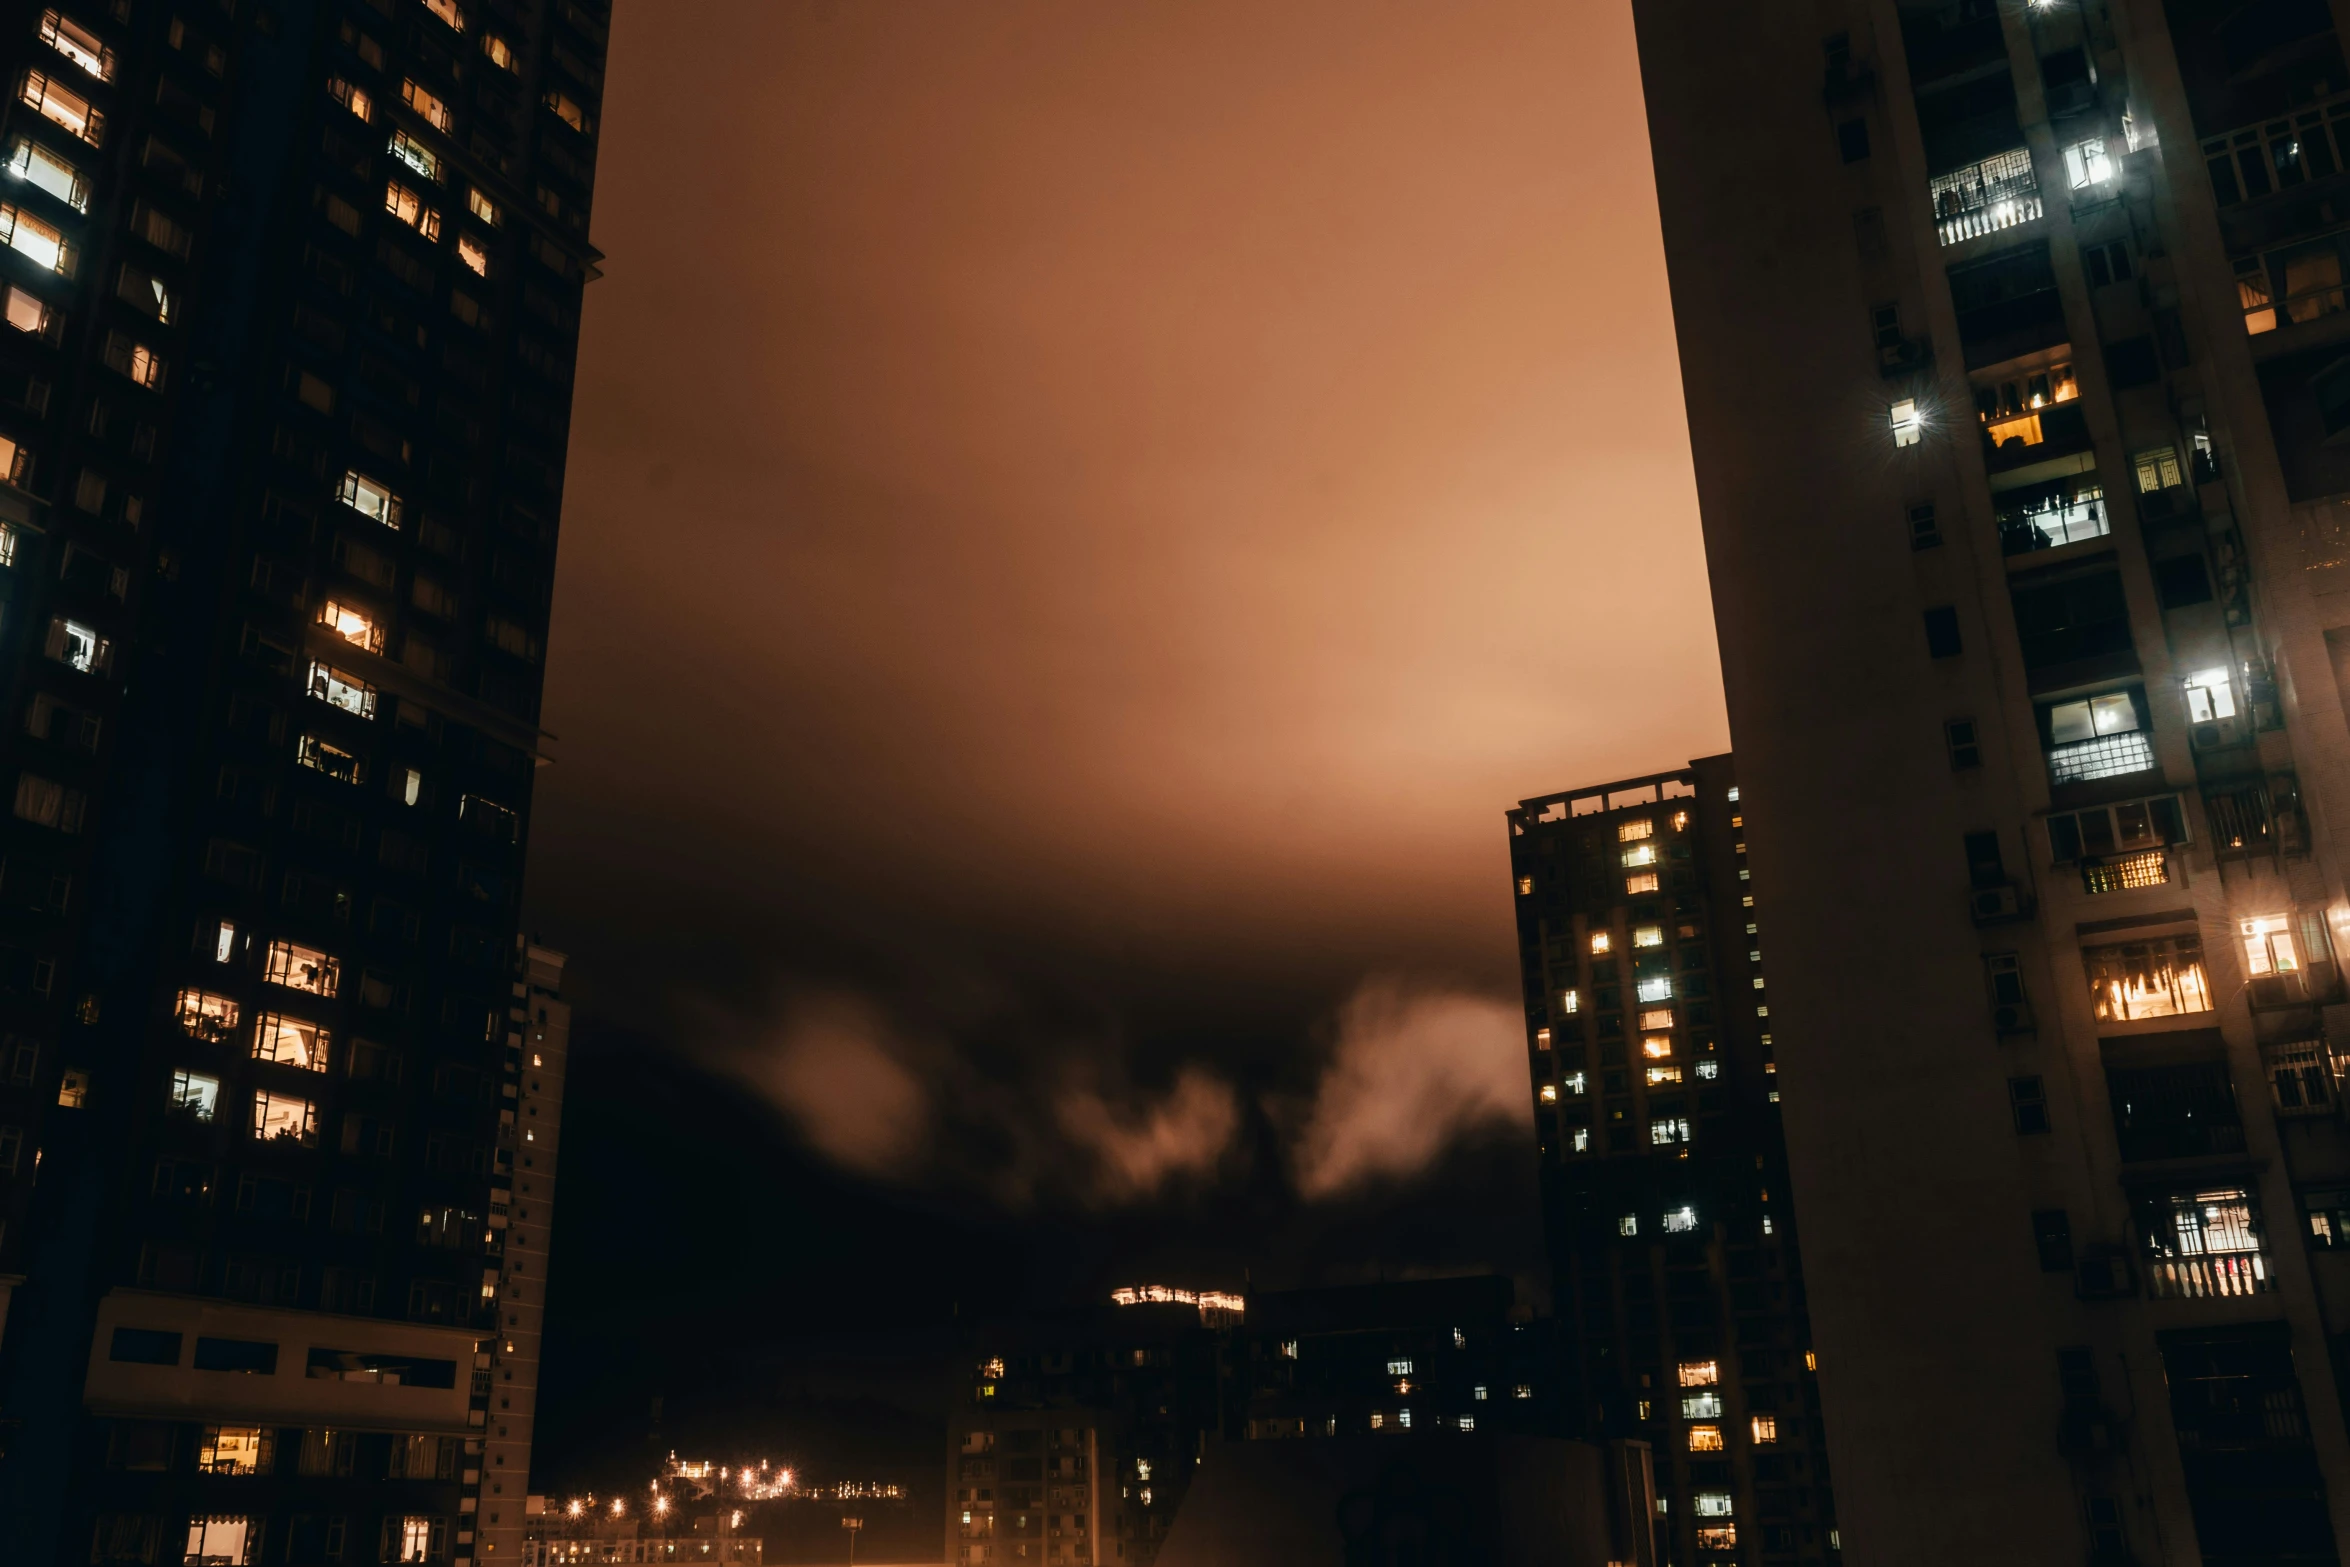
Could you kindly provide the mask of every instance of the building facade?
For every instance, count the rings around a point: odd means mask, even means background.
[[[1566,1396],[1586,1429],[1651,1444],[1663,1560],[1818,1564],[1840,1559],[1778,1102],[1775,1030],[1762,972],[1764,912],[1747,864],[1745,807],[1729,757],[1708,757],[1684,770],[1527,800],[1507,814],[1537,1135]]]
[[[1754,880],[1768,895],[1770,1021],[1844,1552],[1857,1562],[2337,1562],[2350,1513],[2350,1453],[2341,1400],[2350,1285],[2341,1207],[2350,1161],[2336,1102],[2350,1027],[2338,961],[2350,932],[2341,827],[2350,831],[2349,320],[2341,278],[2350,217],[2342,8],[2323,0],[1823,0],[1804,7],[1634,3],[1708,562]]]
[[[0,1559],[29,1562],[457,1561],[486,1553],[523,1489],[546,1193],[522,1194],[559,1074],[523,1065],[546,956],[518,946],[519,898],[580,295],[597,259],[585,240],[607,15],[600,0],[86,0],[0,6],[0,316],[0,767],[0,1158]]]

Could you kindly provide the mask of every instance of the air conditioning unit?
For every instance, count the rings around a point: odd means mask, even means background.
[[[2031,1007],[2023,1002],[1995,1006],[1993,1012],[1995,1030],[2002,1035],[2035,1032],[2036,1025]]]
[[[2012,884],[1994,888],[1978,889],[1972,895],[1972,914],[1977,923],[2016,918],[2020,912],[2020,902],[2017,890]]]
[[[2242,719],[2239,715],[2193,723],[2190,727],[2191,742],[2194,750],[2205,751],[2234,746],[2243,739]]]

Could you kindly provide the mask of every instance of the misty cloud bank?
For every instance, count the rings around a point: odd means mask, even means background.
[[[816,1153],[854,1174],[910,1187],[964,1187],[1011,1208],[1056,1203],[1099,1209],[1141,1203],[1238,1177],[1260,1156],[1277,1159],[1300,1194],[1318,1202],[1415,1179],[1460,1144],[1522,1127],[1527,1114],[1521,1024],[1515,1007],[1487,997],[1378,977],[1364,981],[1316,1031],[1325,1056],[1310,1094],[1247,1089],[1207,1063],[1185,1062],[1160,1089],[1128,1083],[1120,1048],[1097,1041],[1063,1041],[1016,1068],[985,1069],[948,1034],[893,1017],[865,998],[834,992],[790,998],[770,1025],[718,1027],[709,1061],[774,1104]],[[1270,1131],[1262,1146],[1249,1135],[1252,1124]]]

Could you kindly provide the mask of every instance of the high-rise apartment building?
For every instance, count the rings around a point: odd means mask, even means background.
[[[64,0],[0,10],[0,792],[0,1196],[0,1560],[223,1564],[467,1560],[517,1536],[542,1285],[548,1114],[560,1072],[546,955],[518,947],[518,904],[580,296],[597,257],[585,240],[607,14],[601,0]]]
[[[1764,918],[1746,860],[1746,810],[1730,756],[1698,759],[1688,769],[1526,800],[1507,814],[1545,1216],[1566,1400],[1584,1430],[1651,1445],[1662,1561],[1836,1562],[1840,1533],[1829,1478],[1779,1111],[1772,1000],[1763,983]]]
[[[2337,1107],[2350,1030],[2339,961],[2350,934],[2350,456],[2350,76],[2342,6],[2320,0],[1830,0],[1801,7],[1634,0],[1683,377],[1754,881],[1765,889],[1770,1015],[1844,1552],[1855,1562],[2335,1563],[2350,1510],[2342,1389],[2350,1327],[2350,1152]]]

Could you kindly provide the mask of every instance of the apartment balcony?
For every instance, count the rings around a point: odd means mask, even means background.
[[[2001,507],[1997,515],[2002,554],[2010,556],[2065,546],[2107,536],[2111,532],[2108,507],[2100,488],[2091,488],[2073,494],[2039,497],[2014,508]]]
[[[1993,476],[2036,465],[2057,457],[2093,450],[2093,442],[2077,396],[1984,423],[1985,466]]]
[[[1949,246],[2038,220],[2043,214],[2041,193],[2028,149],[2018,147],[1931,178],[1930,193],[1941,243]]]
[[[2156,762],[2148,736],[2140,729],[2050,747],[2045,755],[2052,785],[2088,782],[2154,770]]]
[[[2273,1272],[2266,1256],[2257,1198],[2247,1187],[2225,1185],[2202,1189],[2162,1191],[2141,1194],[2138,1205],[2148,1295],[2157,1298],[2184,1299],[2242,1298],[2274,1290]]]

